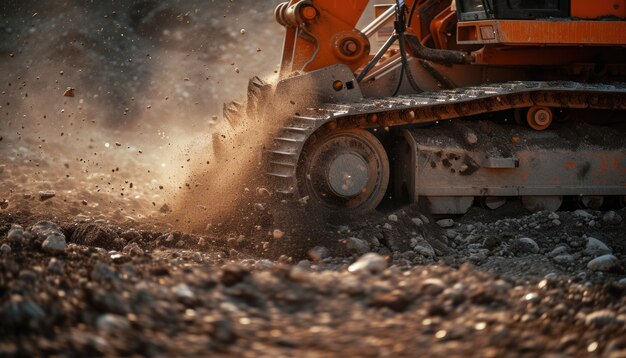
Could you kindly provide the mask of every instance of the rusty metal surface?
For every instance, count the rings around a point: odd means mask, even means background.
[[[552,82],[527,81],[494,84],[386,98],[367,98],[358,103],[328,104],[306,110],[290,118],[275,139],[267,152],[268,174],[276,185],[276,192],[291,194],[297,192],[296,171],[301,151],[309,137],[318,129],[324,125],[351,128],[374,128],[422,123],[428,123],[515,108],[524,108],[536,105],[552,107],[626,110],[626,84],[588,84],[564,81]]]
[[[586,124],[563,124],[551,131],[541,132],[514,125],[502,125],[481,121],[465,121],[427,128],[402,131],[411,150],[409,170],[413,170],[411,189],[415,200],[421,196],[528,196],[565,195],[626,195],[626,138],[615,135],[610,138],[593,135],[593,126]],[[468,144],[465,139],[468,133],[472,133],[472,144]],[[605,141],[612,145],[603,145]]]

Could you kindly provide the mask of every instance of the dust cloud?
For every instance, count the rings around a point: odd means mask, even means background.
[[[272,13],[275,3],[259,4],[252,1],[227,2],[185,1],[114,1],[105,3],[79,0],[61,1],[4,1],[0,6],[0,71],[4,79],[0,102],[0,201],[19,211],[47,216],[82,215],[105,220],[134,221],[151,218],[160,220],[178,206],[179,198],[187,198],[190,185],[219,187],[220,196],[188,204],[183,207],[221,207],[227,191],[234,190],[235,177],[213,183],[212,171],[218,163],[206,149],[212,147],[213,133],[219,132],[227,146],[237,134],[224,128],[220,115],[222,103],[244,96],[248,78],[260,74],[274,74],[281,37],[280,27],[274,24]],[[244,174],[252,159],[256,150],[251,135],[245,137],[236,157],[225,159],[226,171],[237,177]],[[249,127],[246,133],[260,133],[263,129]],[[42,191],[54,195],[41,199]]]

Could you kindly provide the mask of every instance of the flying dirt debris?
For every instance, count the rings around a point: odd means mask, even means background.
[[[626,190],[626,85],[626,6],[615,0],[524,1],[474,0],[358,1],[312,0],[287,2],[174,0],[110,2],[11,0],[0,2],[0,135],[0,356],[436,356],[504,357],[509,356],[626,356]],[[238,102],[222,104],[247,88],[247,96]]]

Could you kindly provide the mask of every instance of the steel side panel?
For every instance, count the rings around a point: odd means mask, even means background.
[[[488,28],[492,30],[490,38],[479,38],[472,40],[459,40],[459,44],[475,44],[498,43],[506,45],[520,45],[524,46],[539,45],[561,46],[565,45],[612,46],[626,46],[626,21],[583,21],[564,19],[562,20],[488,20],[459,23],[459,28],[468,27],[474,27],[477,37],[481,35],[480,28]]]
[[[415,167],[413,197],[426,196],[498,196],[543,195],[626,195],[626,149],[605,150],[594,149],[580,150],[574,152],[562,150],[549,150],[521,151],[513,153],[519,163],[518,168],[486,168],[479,165],[487,154],[483,152],[469,152],[459,148],[430,147],[419,145],[412,136],[406,136],[414,141],[410,145],[413,149]],[[462,174],[465,164],[472,161],[479,166],[474,172]],[[453,153],[461,159],[445,161],[446,155]]]

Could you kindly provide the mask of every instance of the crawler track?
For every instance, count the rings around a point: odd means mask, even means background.
[[[573,82],[549,82],[527,81],[487,85],[387,98],[367,98],[358,103],[340,104],[326,104],[291,117],[273,140],[273,144],[267,153],[268,173],[275,184],[275,191],[285,194],[294,194],[297,190],[296,170],[301,153],[307,141],[313,133],[324,125],[346,128],[374,128],[433,122],[516,108],[527,108],[535,105],[560,108],[626,110],[626,84],[588,84]]]

